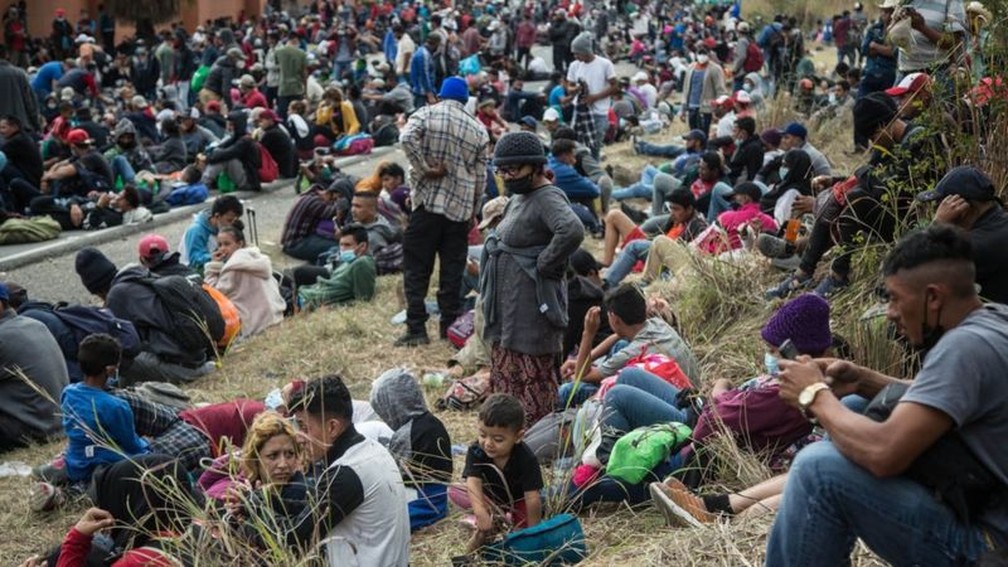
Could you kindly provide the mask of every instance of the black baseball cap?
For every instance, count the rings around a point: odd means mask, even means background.
[[[595,258],[592,254],[583,248],[580,248],[571,255],[570,260],[571,267],[577,275],[585,276],[591,272],[601,270],[602,266]]]
[[[958,195],[967,200],[980,202],[996,200],[996,193],[994,185],[990,178],[979,169],[973,166],[959,166],[949,171],[937,184],[934,188],[919,193],[916,197],[918,201],[927,202],[939,200],[951,195]]]
[[[681,137],[686,140],[699,140],[703,144],[707,144],[707,136],[702,130],[694,129]]]
[[[762,196],[762,190],[756,184],[749,182],[744,182],[737,185],[727,197],[731,197],[737,195],[746,195],[754,202],[758,202]]]

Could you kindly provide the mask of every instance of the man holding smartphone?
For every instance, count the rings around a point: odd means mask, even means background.
[[[965,56],[966,16],[963,0],[912,0],[904,9],[898,10],[893,19],[895,24],[906,17],[910,22],[909,41],[899,50],[898,67],[900,77],[917,72],[928,73],[939,67],[947,65],[957,66],[960,57]]]

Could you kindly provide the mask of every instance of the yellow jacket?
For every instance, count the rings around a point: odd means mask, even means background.
[[[352,135],[360,132],[360,124],[351,103],[347,101],[340,102],[340,113],[342,117],[341,124],[335,123],[334,118],[334,110],[333,103],[325,99],[319,106],[316,112],[316,123],[321,126],[327,126],[336,134]]]

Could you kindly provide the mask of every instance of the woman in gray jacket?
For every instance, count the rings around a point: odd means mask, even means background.
[[[496,144],[494,163],[507,191],[511,196],[500,224],[488,237],[484,249],[480,284],[485,320],[484,339],[492,345],[490,382],[492,391],[512,394],[520,400],[526,412],[526,423],[530,425],[555,409],[563,338],[567,322],[567,304],[565,274],[569,258],[584,238],[582,225],[572,211],[564,193],[547,178],[543,146],[536,135],[525,132],[513,132],[504,135]]]

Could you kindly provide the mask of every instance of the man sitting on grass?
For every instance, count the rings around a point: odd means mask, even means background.
[[[330,277],[318,277],[314,285],[303,287],[299,290],[298,297],[304,308],[311,309],[326,305],[342,304],[358,300],[369,300],[374,296],[377,271],[375,261],[369,253],[368,232],[364,227],[354,225],[345,229],[339,240],[340,254],[340,262]]]
[[[952,227],[935,225],[902,238],[882,266],[889,300],[887,316],[914,347],[924,352],[922,367],[910,383],[843,361],[818,360],[780,361],[781,397],[821,423],[830,439],[810,446],[799,453],[793,465],[767,546],[767,565],[847,565],[858,537],[885,561],[895,564],[942,565],[974,564],[991,548],[1003,546],[1008,534],[1008,446],[1003,441],[1008,434],[1008,308],[1000,304],[983,305],[977,296],[971,245],[966,235]],[[899,398],[883,422],[851,412],[838,399],[849,392],[873,399],[885,386],[905,386],[904,395],[888,390],[886,399]],[[943,499],[934,497],[940,485]]]

